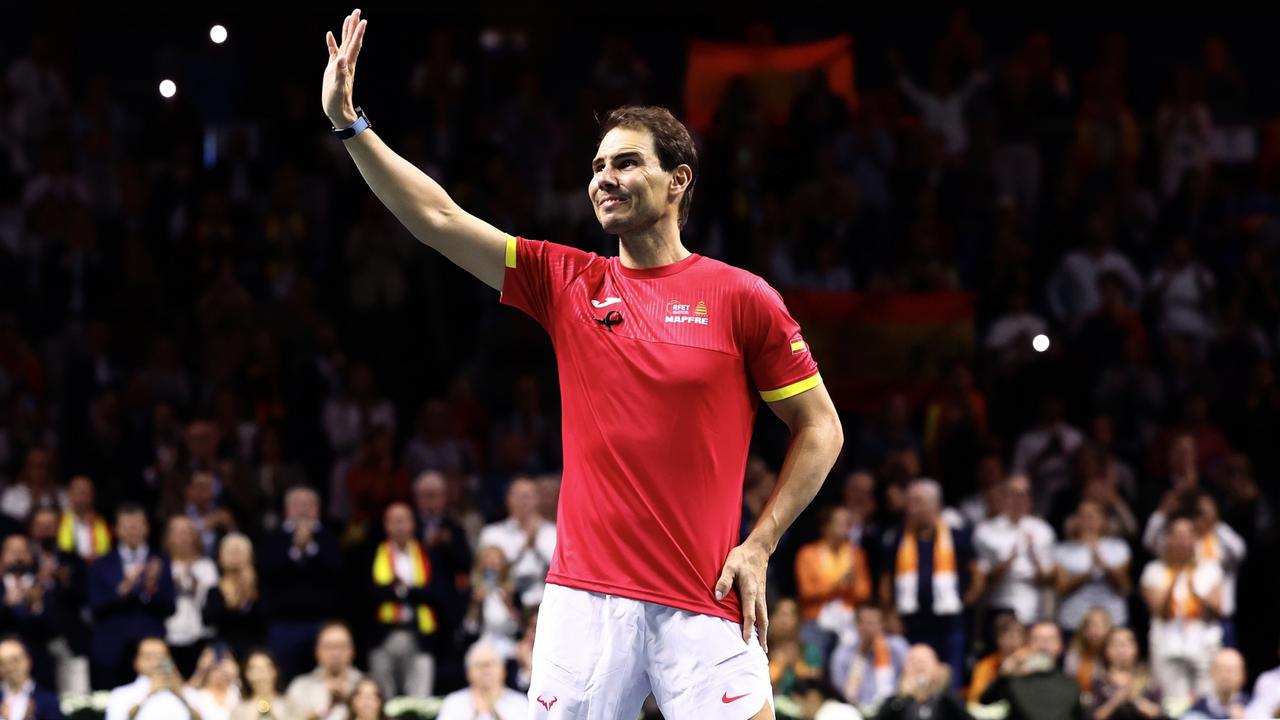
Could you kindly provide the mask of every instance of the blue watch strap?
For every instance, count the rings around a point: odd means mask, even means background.
[[[335,127],[333,130],[334,135],[343,140],[350,139],[371,126],[371,124],[361,108],[358,106],[355,110],[357,115],[357,120],[350,127],[339,129]]]

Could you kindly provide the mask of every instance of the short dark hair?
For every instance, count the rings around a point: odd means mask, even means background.
[[[693,193],[698,174],[698,159],[696,146],[687,128],[666,107],[630,105],[614,109],[606,115],[600,126],[600,140],[612,129],[619,127],[636,130],[642,129],[648,131],[652,137],[661,168],[669,173],[683,163],[691,168],[693,175],[681,199],[679,209],[679,225],[682,229],[687,222],[693,198]]]
[[[139,514],[147,520],[147,513],[145,509],[142,505],[130,502],[124,502],[117,507],[116,514],[117,523],[123,516]]]

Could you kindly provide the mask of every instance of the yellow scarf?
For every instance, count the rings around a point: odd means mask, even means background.
[[[108,553],[111,548],[111,537],[109,529],[105,520],[95,513],[90,521],[92,542],[85,560],[92,560]],[[57,545],[60,551],[73,554],[77,553],[76,516],[68,510],[62,514],[57,537]]]
[[[391,586],[396,580],[394,567],[392,542],[388,540],[380,545],[375,556],[373,571],[374,582],[380,586]],[[412,561],[413,577],[406,585],[417,588],[424,587],[430,578],[430,564],[418,541],[410,541],[407,550]],[[390,601],[381,604],[378,610],[378,622],[385,624],[398,624],[404,615],[405,605],[398,602]],[[424,635],[434,634],[436,628],[436,619],[433,610],[425,604],[418,604],[415,612],[419,632]]]

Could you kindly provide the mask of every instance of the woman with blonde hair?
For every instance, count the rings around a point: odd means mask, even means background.
[[[216,565],[208,558],[203,556],[199,534],[193,522],[186,515],[173,515],[167,523],[164,543],[175,587],[175,611],[166,621],[166,639],[177,667],[184,676],[191,676],[205,643],[212,633],[202,618],[209,590],[217,584],[219,575]]]
[[[244,534],[232,533],[224,537],[219,547],[218,560],[222,576],[216,587],[210,590],[205,605],[204,615],[206,624],[215,629],[218,637],[225,642],[236,656],[243,657],[251,648],[264,642],[266,625],[264,611],[260,602],[252,542]]]
[[[471,576],[472,598],[464,622],[464,630],[492,648],[505,661],[514,655],[517,635],[521,627],[521,615],[515,605],[515,586],[506,557],[501,548],[493,545],[487,545],[478,549]]]

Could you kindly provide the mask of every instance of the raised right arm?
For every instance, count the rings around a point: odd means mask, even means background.
[[[343,142],[362,176],[376,196],[419,241],[435,249],[454,263],[496,290],[501,291],[506,264],[507,235],[490,224],[471,215],[458,206],[438,183],[392,150],[370,128]],[[357,120],[352,99],[354,71],[367,24],[357,9],[344,20],[340,46],[330,32],[325,36],[330,58],[324,74],[322,98],[325,111],[334,127],[349,127]]]

